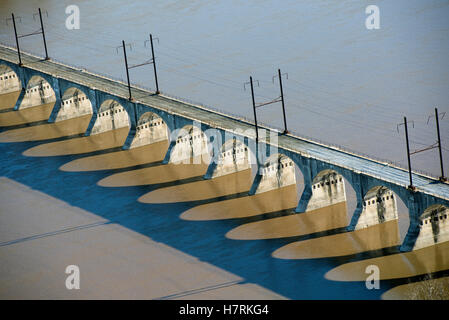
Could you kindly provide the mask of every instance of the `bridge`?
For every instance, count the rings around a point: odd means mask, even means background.
[[[17,51],[13,48],[0,45],[0,94],[21,91],[13,111],[21,111],[45,104],[53,105],[48,115],[39,120],[54,123],[82,116],[91,117],[83,136],[92,136],[123,128],[128,132],[121,146],[125,150],[166,140],[170,143],[164,159],[165,163],[183,163],[187,161],[207,161],[208,167],[204,179],[211,179],[250,168],[254,162],[258,169],[249,194],[257,194],[296,184],[295,170],[299,169],[303,177],[304,190],[295,209],[298,214],[346,201],[345,179],[355,191],[357,203],[348,230],[361,229],[398,218],[396,197],[400,198],[408,209],[410,225],[400,251],[410,251],[449,240],[449,184],[413,171],[414,190],[409,190],[409,175],[407,170],[394,165],[291,134],[284,134],[265,126],[259,127],[259,138],[257,142],[253,123],[245,119],[229,115],[133,86],[133,100],[129,100],[128,87],[125,83],[57,62],[22,53],[22,65],[18,66]]]

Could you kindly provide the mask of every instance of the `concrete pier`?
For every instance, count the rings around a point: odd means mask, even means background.
[[[420,217],[419,226],[419,230],[417,238],[415,243],[413,249],[414,250],[440,243],[444,242],[449,241],[449,212],[448,208],[440,205],[433,205],[426,209]]]
[[[32,77],[29,81],[25,90],[25,93],[18,107],[19,111],[20,110],[54,102],[56,102],[55,93],[50,84],[46,80],[36,76],[37,77]]]
[[[111,99],[112,100],[106,100],[101,106],[98,112],[97,119],[91,132],[91,135],[102,133],[108,131],[130,126],[129,125],[129,118],[127,114],[125,109],[120,104],[115,101]]]
[[[0,65],[0,94],[5,94],[13,92],[20,91],[21,89],[21,85],[20,80],[15,72],[10,68],[5,65]]]
[[[177,138],[171,145],[167,154],[169,157],[169,163],[176,164],[199,164],[203,161],[208,162],[210,161],[207,138],[200,128],[188,125],[180,129]]]
[[[137,129],[136,134],[131,144],[130,148],[134,148],[163,141],[170,139],[169,138],[166,125],[162,119],[154,113],[149,112],[143,115],[142,115],[137,124]]]
[[[238,140],[234,139],[228,141],[223,144],[220,155],[219,154],[218,162],[216,166],[213,170],[211,177],[214,178],[246,170],[251,169],[251,157],[250,152],[246,145],[242,142]]]
[[[346,197],[345,188],[343,180],[343,177],[336,172],[330,170],[326,170],[321,172],[314,178],[312,188],[312,196],[308,203],[306,211],[310,211],[314,210],[335,204],[342,202],[346,202]]]
[[[71,88],[66,91],[63,95],[61,101],[61,106],[56,116],[55,122],[66,120],[83,116],[93,114],[92,104],[86,94],[85,94],[80,90],[75,88]]]
[[[376,187],[370,190],[364,197],[363,210],[358,221],[355,229],[361,229],[381,223],[389,221],[398,219],[398,213],[397,208],[396,197],[391,190],[380,186],[381,187]]]
[[[292,185],[296,185],[295,169],[293,161],[289,158],[281,154],[277,154],[270,158],[264,166],[262,170],[262,175],[260,176],[260,180],[254,193],[256,194],[265,192]]]

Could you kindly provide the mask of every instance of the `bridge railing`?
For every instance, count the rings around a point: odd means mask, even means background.
[[[305,141],[324,146],[359,157],[360,157],[405,171],[409,170],[404,164],[364,153],[341,145],[311,137],[295,131],[293,130],[289,135]],[[161,90],[161,94],[166,97],[201,109],[220,114],[224,116],[248,123],[249,124],[254,125],[254,120],[245,116],[233,113],[227,110],[223,110],[218,108],[169,93]],[[57,58],[52,57],[51,60],[59,64],[85,72],[103,78],[121,83],[127,85],[123,78],[116,77],[96,71],[91,70],[87,68],[63,61]],[[438,175],[419,169],[413,169],[414,174],[419,174],[432,179],[438,179]],[[144,91],[155,92],[155,89],[141,83],[136,83],[131,86]],[[283,128],[261,122],[258,122],[262,128],[282,132]],[[43,59],[41,54],[28,50],[26,51],[20,50],[25,53],[34,56],[39,59]],[[16,46],[0,42],[0,46],[8,47],[12,49],[17,50]]]

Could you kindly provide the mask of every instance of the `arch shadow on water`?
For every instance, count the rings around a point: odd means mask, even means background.
[[[74,155],[47,157],[26,157],[22,155],[23,151],[39,144],[35,142],[25,142],[10,144],[0,144],[1,160],[1,175],[16,181],[97,215],[177,249],[242,277],[248,282],[255,283],[289,298],[300,299],[378,299],[383,292],[391,287],[382,281],[381,290],[366,290],[365,283],[359,282],[348,283],[328,281],[324,277],[325,273],[338,265],[349,261],[355,257],[345,257],[313,260],[287,261],[272,258],[271,253],[281,245],[288,243],[291,239],[247,241],[237,241],[225,238],[225,234],[230,230],[249,220],[236,219],[212,221],[188,221],[178,218],[183,212],[192,208],[202,202],[187,202],[152,204],[139,203],[137,199],[142,195],[158,188],[158,185],[121,188],[104,188],[97,185],[98,181],[117,171],[113,170],[90,172],[64,172],[57,169],[66,162],[84,157],[86,155]]]

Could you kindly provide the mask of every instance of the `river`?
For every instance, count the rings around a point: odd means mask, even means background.
[[[257,102],[269,101],[279,95],[276,79],[272,81],[278,67],[287,74],[283,79],[289,130],[379,157],[406,164],[403,126],[397,126],[405,115],[414,124],[409,128],[412,151],[433,144],[436,139],[433,111],[448,112],[440,121],[445,168],[449,162],[449,41],[449,1],[375,1],[380,10],[380,30],[368,30],[365,25],[367,1],[283,1],[281,5],[274,1],[135,1],[101,0],[77,2],[80,12],[80,30],[68,30],[65,25],[67,7],[72,1],[13,1],[1,0],[0,19],[7,19],[12,12],[21,17],[18,27],[20,34],[35,31],[39,26],[32,16],[39,6],[43,9],[49,55],[53,58],[117,78],[125,78],[121,45],[121,39],[131,43],[128,53],[131,65],[150,59],[150,50],[143,45],[150,32],[159,39],[155,43],[161,91],[252,118],[251,95],[243,86],[251,74],[258,82],[255,88]],[[250,174],[244,173],[222,178],[216,182],[189,180],[205,172],[206,167],[151,166],[130,171],[125,167],[144,163],[148,147],[136,148],[131,155],[120,151],[102,153],[101,148],[118,147],[127,135],[123,132],[111,139],[110,134],[65,140],[61,136],[82,132],[87,119],[78,119],[62,132],[53,126],[26,127],[0,133],[1,175],[84,209],[234,273],[286,297],[296,299],[378,299],[389,289],[415,281],[427,273],[441,273],[449,268],[445,245],[411,254],[400,254],[395,247],[402,237],[396,231],[408,228],[407,213],[400,205],[400,221],[366,230],[342,234],[340,228],[348,224],[352,211],[350,202],[300,215],[291,215],[289,209],[297,203],[298,190],[290,188],[255,196],[241,196],[250,186]],[[438,175],[440,168],[437,149],[412,156],[412,167]],[[381,290],[366,290],[364,269],[372,260],[390,272],[381,281]],[[50,112],[47,105],[41,112],[15,118],[7,112],[0,113],[0,125],[6,126],[43,118]],[[277,127],[283,126],[279,103],[259,110],[259,120]],[[131,70],[131,82],[154,88],[151,65]],[[22,50],[43,54],[42,38],[35,36],[20,40]],[[0,27],[0,42],[15,45],[10,21]],[[152,146],[153,157],[148,162],[161,160],[166,144]],[[2,100],[2,108],[13,100],[11,94]],[[385,237],[376,237],[381,231]]]

